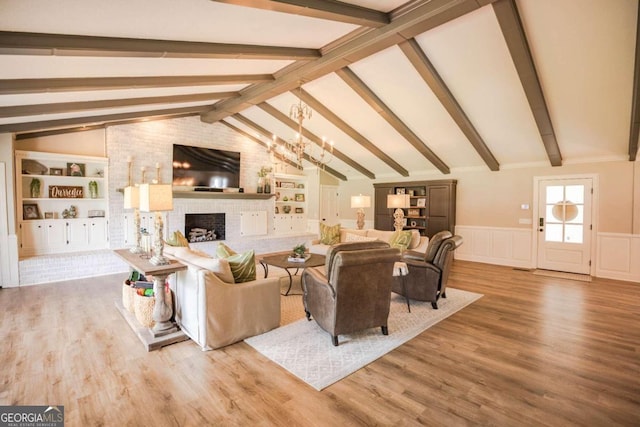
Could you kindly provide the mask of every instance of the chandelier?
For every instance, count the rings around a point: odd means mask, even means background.
[[[334,141],[329,141],[323,136],[321,144],[314,144],[311,140],[307,139],[303,136],[303,123],[305,119],[311,119],[313,111],[309,106],[302,102],[302,89],[300,86],[300,93],[298,103],[290,106],[289,117],[297,122],[298,130],[293,140],[289,141],[280,139],[275,135],[273,135],[273,140],[268,143],[268,152],[271,153],[274,151],[278,152],[283,156],[296,163],[297,167],[302,169],[302,161],[305,159],[318,167],[324,168],[333,158]],[[278,143],[279,139],[281,143]]]

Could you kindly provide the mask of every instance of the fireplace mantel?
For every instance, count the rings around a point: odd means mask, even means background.
[[[268,199],[275,196],[274,194],[256,193],[243,193],[219,192],[197,191],[173,191],[173,197],[176,198],[210,199]]]

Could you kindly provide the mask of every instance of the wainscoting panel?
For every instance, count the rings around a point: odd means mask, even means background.
[[[455,255],[457,259],[524,268],[532,268],[532,231],[528,229],[515,228],[482,227],[466,226],[456,226],[456,234],[463,236],[464,244],[456,250]]]
[[[597,253],[596,276],[606,278],[629,281],[640,282],[640,240],[640,235],[625,234],[617,233],[599,233],[597,239]]]

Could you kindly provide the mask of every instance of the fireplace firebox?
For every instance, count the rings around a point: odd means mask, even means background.
[[[190,243],[203,242],[221,240],[225,240],[225,213],[210,213],[206,214],[185,214],[185,236]]]

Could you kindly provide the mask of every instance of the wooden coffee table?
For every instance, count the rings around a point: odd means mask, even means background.
[[[297,274],[299,270],[309,267],[314,267],[324,265],[326,257],[322,255],[310,254],[310,257],[303,262],[295,262],[287,261],[290,255],[288,254],[281,254],[265,256],[258,260],[264,269],[264,277],[268,277],[268,269],[269,265],[282,268],[286,271],[289,276],[289,285],[287,290],[284,295],[288,296],[291,290],[293,275],[298,275]],[[295,271],[292,275],[289,269],[295,269]]]

